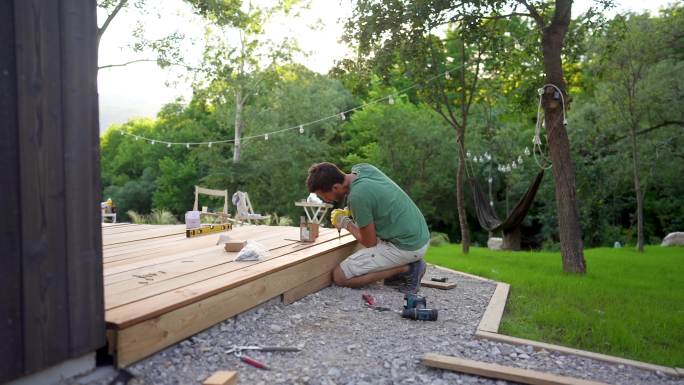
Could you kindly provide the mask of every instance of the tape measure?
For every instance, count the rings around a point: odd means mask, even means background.
[[[231,230],[233,225],[230,223],[226,223],[224,224],[219,224],[203,225],[202,227],[191,229],[186,229],[186,237],[188,238],[215,233]]]

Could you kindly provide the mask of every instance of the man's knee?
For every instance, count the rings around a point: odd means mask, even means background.
[[[340,266],[338,265],[333,271],[332,277],[335,284],[339,286],[347,286],[345,285],[348,280]]]

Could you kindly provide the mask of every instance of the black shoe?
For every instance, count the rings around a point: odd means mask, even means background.
[[[401,292],[405,294],[415,294],[419,291],[420,287],[421,281],[425,273],[427,266],[423,259],[419,259],[421,260],[409,264],[410,269],[406,277],[406,284],[397,288]]]

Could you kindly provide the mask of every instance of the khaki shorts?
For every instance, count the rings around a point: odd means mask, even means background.
[[[400,249],[393,244],[389,242],[378,239],[377,244],[373,247],[361,249],[341,262],[340,266],[346,278],[348,279],[373,272],[385,270],[417,261],[424,256],[428,248],[429,243],[417,250],[413,251],[408,251]]]

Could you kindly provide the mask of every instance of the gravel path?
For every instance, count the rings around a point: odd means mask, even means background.
[[[510,383],[424,367],[419,360],[425,352],[432,352],[600,381],[612,384],[653,384],[684,385],[684,379],[677,379],[662,374],[545,351],[534,351],[529,345],[524,347],[473,339],[473,335],[495,287],[494,283],[430,268],[425,276],[446,276],[459,286],[449,291],[421,288],[421,294],[427,297],[428,307],[440,309],[437,322],[422,322],[403,319],[396,312],[380,312],[364,307],[360,294],[371,293],[380,305],[401,310],[404,296],[389,287],[375,285],[362,289],[330,287],[285,307],[276,299],[220,324],[131,366],[128,370],[137,377],[128,384],[199,384],[216,370],[235,370],[239,372],[240,384],[379,385],[402,384],[492,384],[501,385]],[[247,353],[252,357],[270,366],[270,371],[259,370],[243,363],[237,358],[223,353],[233,345],[276,345],[301,347],[303,351],[294,353]],[[112,376],[93,381],[70,381],[65,384],[107,385]]]

